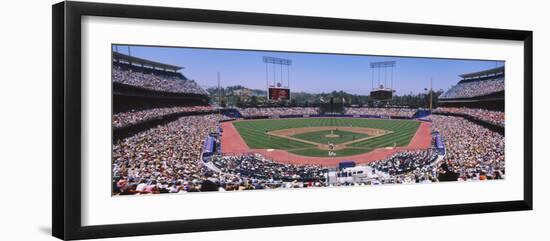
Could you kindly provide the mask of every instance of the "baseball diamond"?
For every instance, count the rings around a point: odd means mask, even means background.
[[[299,162],[303,161],[308,163],[313,158],[316,164],[325,165],[333,165],[343,158],[350,157],[357,158],[358,154],[368,158],[373,151],[373,156],[388,155],[399,149],[407,148],[423,123],[415,120],[386,119],[352,118],[322,117],[324,118],[298,118],[276,119],[240,120],[222,124],[224,131],[234,129],[236,133],[225,133],[222,141],[223,151],[228,153],[249,152],[264,152],[271,156],[281,155],[278,161],[286,162],[295,160]],[[429,146],[431,139],[429,130],[418,136],[416,143],[422,142],[424,146]],[[238,142],[240,138],[244,142],[240,148],[233,148],[229,142]],[[331,160],[322,160],[327,157]],[[363,158],[358,161],[368,160]]]

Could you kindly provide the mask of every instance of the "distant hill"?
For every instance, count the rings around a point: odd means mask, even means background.
[[[235,86],[222,87],[221,89],[222,95],[229,96],[233,95],[235,90],[249,90],[253,96],[264,96],[268,93],[264,90],[256,89],[250,89],[240,85]],[[207,92],[211,95],[218,95],[218,88],[216,87],[211,87],[206,89]]]

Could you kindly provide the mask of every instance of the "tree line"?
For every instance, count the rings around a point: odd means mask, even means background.
[[[227,106],[246,107],[281,107],[285,106],[290,107],[296,106],[305,107],[314,107],[318,106],[322,103],[326,103],[332,101],[335,103],[342,103],[347,107],[399,107],[422,108],[430,108],[430,98],[434,109],[438,106],[438,98],[443,92],[443,90],[428,90],[424,93],[396,95],[394,94],[392,100],[386,101],[377,101],[372,99],[367,95],[361,95],[353,94],[342,91],[334,91],[326,93],[291,92],[291,100],[287,101],[274,101],[266,99],[267,93],[265,90],[244,88],[246,87],[238,85],[219,88],[215,87],[206,89],[209,94],[212,103],[221,105],[223,107]]]

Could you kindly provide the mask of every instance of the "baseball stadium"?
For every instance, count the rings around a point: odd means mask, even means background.
[[[504,143],[504,62],[491,60],[467,60],[282,52],[112,45],[112,195],[130,195],[296,188],[320,188],[325,187],[497,180],[505,178]]]

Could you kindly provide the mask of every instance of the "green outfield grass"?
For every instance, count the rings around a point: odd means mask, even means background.
[[[365,127],[369,128],[384,129],[393,132],[385,135],[372,138],[359,142],[351,144],[346,149],[335,151],[336,156],[346,156],[359,154],[368,152],[378,148],[398,146],[407,146],[421,123],[410,120],[397,120],[354,118],[296,118],[294,119],[268,119],[239,121],[233,123],[239,133],[243,138],[248,146],[253,149],[279,149],[286,150],[292,153],[307,156],[324,157],[328,156],[328,151],[324,150],[320,150],[314,145],[294,140],[268,135],[267,132],[276,130],[309,127],[330,126]],[[326,141],[312,140],[312,136],[309,140],[319,143],[326,144]],[[302,134],[321,135],[314,132]],[[348,141],[342,141],[341,143]]]
[[[334,144],[338,144],[359,139],[369,136],[367,134],[357,133],[348,131],[336,130],[325,130],[321,131],[311,132],[293,135],[292,137],[305,140],[314,142],[322,144],[332,143]],[[326,137],[331,133],[339,137]]]

